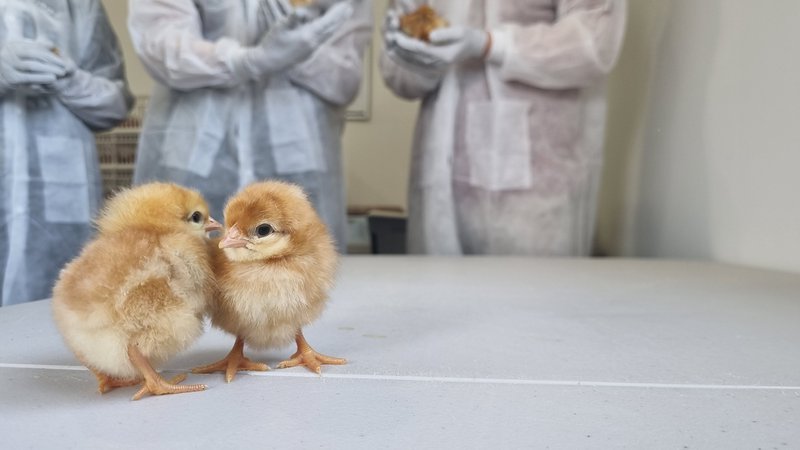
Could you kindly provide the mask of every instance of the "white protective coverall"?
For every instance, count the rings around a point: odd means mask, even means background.
[[[341,160],[341,143],[346,107],[357,95],[362,77],[363,53],[371,37],[372,24],[371,1],[351,0],[354,14],[307,59],[285,70],[253,80],[236,71],[232,59],[245,49],[257,46],[269,30],[270,22],[264,19],[262,0],[131,0],[128,25],[137,54],[157,83],[151,97],[139,143],[134,183],[165,179],[199,190],[209,202],[212,216],[221,217],[226,200],[244,186],[258,180],[277,178],[298,184],[304,188],[343,251],[346,246],[346,211]]]
[[[464,26],[491,31],[493,43],[486,62],[479,59],[449,66],[444,71],[424,70],[397,57],[385,48],[380,61],[384,81],[399,97],[422,100],[414,143],[409,193],[409,252],[453,255],[475,254],[586,255],[590,253],[601,167],[606,107],[603,80],[615,63],[624,33],[626,0],[431,0],[430,5],[453,26]]]
[[[93,231],[91,220],[100,204],[102,192],[93,131],[111,128],[126,117],[133,100],[125,81],[122,57],[116,38],[99,0],[0,0],[0,46],[3,56],[3,71],[12,72],[14,61],[22,62],[13,78],[1,80],[0,93],[0,166],[3,186],[0,201],[0,304],[6,305],[47,298],[62,266],[76,256]],[[19,52],[19,48],[50,49],[67,71],[51,84],[12,83],[31,75],[23,59],[34,56]]]

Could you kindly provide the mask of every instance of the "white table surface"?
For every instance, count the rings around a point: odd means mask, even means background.
[[[324,366],[322,379],[301,368],[240,375],[229,385],[218,375],[190,375],[187,382],[210,385],[205,392],[130,400],[135,388],[122,388],[100,396],[93,376],[78,363],[62,342],[52,322],[49,300],[0,309],[0,448],[123,448],[214,449],[263,448],[726,448],[800,449],[800,275],[704,263],[619,260],[545,260],[514,258],[345,257],[333,297],[323,317],[305,332],[310,343],[321,352],[350,359],[347,366]],[[164,370],[182,370],[220,358],[229,350],[234,338],[212,329],[187,351],[170,361]],[[274,365],[294,351],[287,348],[261,352],[247,351],[248,356]]]

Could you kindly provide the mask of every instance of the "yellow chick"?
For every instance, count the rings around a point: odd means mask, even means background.
[[[304,338],[302,328],[317,319],[323,310],[334,279],[337,261],[337,254],[331,237],[301,188],[287,183],[270,181],[250,185],[230,200],[225,209],[226,233],[218,244],[222,251],[214,255],[214,269],[219,291],[210,309],[212,324],[236,336],[234,347],[225,358],[212,364],[194,369],[194,373],[225,372],[226,381],[230,382],[238,370],[269,370],[266,364],[254,363],[243,355],[244,344],[257,348],[283,347],[295,340],[298,351],[277,367],[284,368],[302,365],[319,374],[321,364],[345,364],[347,360],[321,355],[311,348]]]
[[[101,394],[117,387],[134,385],[144,380],[143,386],[132,398],[136,401],[148,393],[158,395],[205,390],[205,385],[178,385],[185,375],[166,381],[153,369],[189,345],[203,332],[203,316],[215,289],[206,232],[222,227],[209,216],[206,203],[199,193],[171,184],[153,183],[120,192],[109,201],[97,220],[98,236],[86,245],[80,255],[63,269],[53,291],[53,310],[55,321],[66,343],[80,361],[94,373],[98,380]]]

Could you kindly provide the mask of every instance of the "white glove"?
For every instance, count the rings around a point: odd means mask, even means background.
[[[315,50],[332,36],[353,14],[353,6],[348,2],[340,2],[328,9],[322,16],[307,23],[301,23],[301,20],[291,8],[287,14],[284,5],[286,0],[272,0],[267,5],[268,20],[274,20],[275,24],[264,37],[258,46],[246,49],[232,61],[234,70],[247,76],[252,79],[257,79],[266,75],[283,71],[307,59]]]
[[[467,27],[449,27],[432,31],[429,36],[430,44],[410,37],[401,32],[397,33],[392,37],[400,55],[411,62],[426,67],[444,67],[470,60],[482,58],[487,50],[487,45],[490,37],[486,31]]]
[[[316,0],[313,4],[313,5],[318,7],[323,10],[326,10],[336,4],[345,1],[350,1],[348,0]]]
[[[428,71],[441,72],[446,68],[443,64],[435,65],[440,61],[427,58],[427,59],[419,57],[416,53],[407,51],[405,48],[398,45],[398,40],[413,40],[400,29],[400,17],[405,14],[413,10],[413,5],[403,3],[402,1],[397,1],[395,7],[388,10],[384,21],[383,34],[385,50],[387,54],[390,58],[407,66],[410,65],[417,69]]]
[[[52,52],[49,46],[44,43],[30,40],[13,40],[3,43],[0,49],[0,92],[4,92],[10,89],[29,89],[35,92],[41,91],[41,86],[53,84],[60,77],[66,75],[66,69],[62,60]]]
[[[67,57],[59,57],[65,71],[63,76],[59,76],[55,81],[44,86],[51,92],[58,93],[72,89],[74,84],[83,84],[78,81],[86,77],[91,77],[91,74],[80,69],[76,65],[73,60]]]
[[[266,19],[266,23],[271,27],[275,27],[278,24],[289,20],[292,16],[294,9],[288,0],[264,0],[261,4],[263,13]]]

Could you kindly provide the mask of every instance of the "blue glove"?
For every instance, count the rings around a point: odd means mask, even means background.
[[[28,89],[34,92],[42,91],[41,86],[49,85],[55,82],[57,78],[65,76],[67,72],[63,61],[51,50],[51,46],[32,40],[11,40],[3,43],[0,49],[0,93],[10,90]]]

